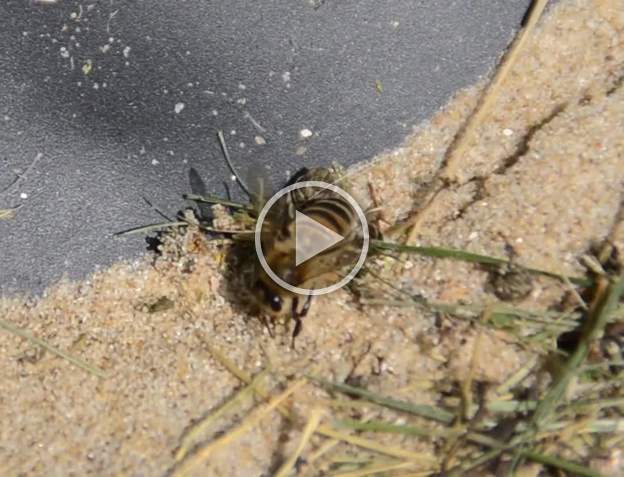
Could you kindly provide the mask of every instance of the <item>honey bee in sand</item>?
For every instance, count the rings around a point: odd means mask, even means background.
[[[349,265],[354,265],[361,255],[364,238],[364,225],[370,238],[381,238],[377,225],[381,216],[375,197],[371,197],[376,207],[364,211],[365,224],[361,223],[359,215],[345,197],[331,189],[300,187],[292,190],[283,196],[270,208],[261,225],[260,242],[264,259],[268,267],[279,279],[296,288],[310,289],[326,287],[349,274],[344,272]],[[302,318],[308,313],[312,298],[312,294],[302,295],[281,286],[272,279],[258,259],[251,284],[251,292],[254,303],[262,321],[269,327],[266,318],[274,322],[279,319],[292,319],[295,323],[292,335],[292,344],[302,329]],[[248,182],[241,179],[231,161],[222,132],[218,131],[218,136],[224,157],[231,172],[252,202],[251,212],[245,216],[245,221],[250,218],[256,221],[268,195],[266,188],[268,183],[261,174],[251,174],[253,180]],[[318,236],[318,224],[340,237],[339,241],[298,263],[297,258],[297,225],[310,229],[299,232],[309,242],[313,242]],[[349,189],[345,174],[341,168],[334,166],[329,168],[302,169],[292,177],[287,186],[301,182],[314,181],[337,185],[344,191]],[[309,227],[297,221],[297,213],[305,215],[309,224],[317,224]],[[248,239],[250,231],[242,235]]]
[[[324,287],[339,281],[358,260],[364,241],[362,227],[357,213],[346,199],[332,190],[307,187],[293,190],[284,196],[271,208],[276,211],[263,222],[261,238],[263,254],[269,268],[282,280],[295,287],[308,289]],[[273,321],[280,319],[293,319],[295,324],[292,335],[293,342],[302,329],[302,318],[308,313],[313,295],[301,295],[284,288],[274,281],[258,263],[252,290],[256,304],[263,319],[268,317]],[[313,221],[343,237],[340,241],[301,263],[296,264],[297,234],[309,241],[317,240],[317,230],[313,225],[306,229],[306,224],[295,221],[297,211]],[[335,168],[303,169],[292,178],[288,185],[306,181],[317,181],[333,184],[339,183],[344,188],[341,172]],[[367,225],[370,237],[378,237],[377,229],[371,225]],[[370,209],[364,214],[369,218],[375,213],[375,209]]]

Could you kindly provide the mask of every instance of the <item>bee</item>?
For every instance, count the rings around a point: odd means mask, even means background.
[[[364,240],[358,215],[346,199],[332,190],[313,188],[298,188],[283,196],[273,207],[276,211],[263,224],[261,239],[263,254],[269,268],[280,278],[292,286],[309,289],[324,287],[341,279],[345,270],[357,262]],[[258,265],[252,290],[253,296],[261,314],[273,320],[287,318],[293,319],[295,324],[292,334],[292,345],[302,329],[302,319],[308,313],[313,295],[303,296],[286,289],[275,283],[262,267]],[[296,210],[309,218],[343,237],[340,241],[300,264],[296,266]],[[332,184],[342,182],[341,172],[335,168],[302,169],[289,181],[288,185],[306,181],[320,181]],[[310,230],[300,231],[301,236],[312,242],[315,238],[315,228],[310,226]],[[375,227],[369,224],[369,233],[373,238],[378,235]],[[371,212],[366,210],[367,219]]]
[[[322,287],[341,278],[347,266],[357,264],[364,240],[359,217],[348,201],[341,195],[329,189],[308,188],[302,187],[282,196],[270,209],[262,224],[260,238],[264,258],[268,267],[278,278],[295,287],[308,289]],[[310,294],[303,296],[282,287],[271,278],[258,261],[251,288],[253,300],[261,319],[272,333],[266,320],[267,316],[273,321],[282,318],[292,318],[295,324],[292,336],[292,345],[302,329],[302,318],[308,313],[312,298]],[[317,222],[342,237],[340,241],[297,265],[297,245],[296,220],[297,212],[303,213],[312,223]],[[270,183],[263,176],[262,169],[251,175],[252,181],[245,181],[240,177],[231,161],[223,133],[219,130],[217,134],[226,163],[241,188],[252,202],[244,217],[257,221],[266,197],[266,185]],[[349,186],[345,182],[346,177],[341,168],[335,166],[328,168],[302,169],[288,181],[287,186],[306,181],[314,181],[336,184],[348,192]],[[382,215],[373,196],[374,207],[364,211],[370,238],[382,238],[377,225]],[[308,240],[313,241],[319,227],[310,227]],[[249,239],[249,230],[243,237]]]

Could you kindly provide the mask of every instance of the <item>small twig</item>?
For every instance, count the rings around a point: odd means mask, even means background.
[[[230,169],[232,173],[236,178],[241,188],[252,201],[253,197],[250,191],[245,182],[239,175],[233,165],[231,161],[225,140],[222,130],[218,130],[217,134],[221,148],[227,164]]]
[[[15,179],[2,190],[0,190],[0,195],[6,194],[8,192],[24,178],[25,178],[27,174],[31,171],[37,162],[43,157],[43,153],[37,153],[35,157],[23,173],[16,175]]]

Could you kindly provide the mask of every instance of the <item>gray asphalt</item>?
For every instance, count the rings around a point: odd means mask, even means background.
[[[519,26],[530,0],[420,1],[412,0],[308,0],[66,1],[44,5],[31,0],[4,0],[0,5],[0,209],[21,206],[12,220],[0,222],[0,292],[38,292],[63,276],[78,278],[119,259],[136,257],[146,249],[145,237],[112,238],[113,232],[162,220],[141,198],[145,197],[171,215],[185,205],[181,194],[189,191],[189,168],[196,168],[211,192],[225,194],[224,181],[232,184],[215,136],[216,129],[224,129],[233,160],[242,171],[253,163],[265,168],[277,187],[302,166],[357,163],[399,144],[416,125],[446,103],[456,90],[472,83],[491,69]],[[302,129],[313,133],[308,139],[301,138]]]

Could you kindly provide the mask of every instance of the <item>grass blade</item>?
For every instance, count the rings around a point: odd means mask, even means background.
[[[209,195],[207,196],[203,196],[195,194],[183,194],[183,199],[199,203],[212,204],[217,204],[236,209],[251,210],[252,208],[247,205],[231,201],[214,196]]]
[[[166,222],[137,227],[114,233],[113,236],[119,237],[133,234],[144,233],[161,230],[168,228],[177,227],[183,227],[188,226],[188,223],[183,221],[177,221],[175,222]]]
[[[0,209],[0,220],[5,219],[10,219],[14,217],[15,211],[20,207],[13,207],[15,208],[5,209]]]
[[[526,450],[521,451],[521,455],[533,461],[569,472],[571,475],[585,477],[606,477],[599,472],[579,464],[554,456],[539,453],[534,451]]]
[[[218,129],[217,134],[218,138],[221,149],[227,164],[230,170],[238,182],[239,185],[249,198],[252,199],[252,195],[249,188],[245,182],[240,176],[236,170],[230,158],[226,142],[222,131]]]
[[[393,242],[377,240],[371,240],[372,247],[379,250],[388,250],[403,253],[408,253],[437,258],[446,258],[473,263],[477,263],[485,265],[504,265],[509,263],[508,259],[479,254],[462,250],[443,247],[425,246],[417,246],[405,245]],[[514,265],[530,273],[540,275],[546,276],[564,281],[568,280],[572,283],[581,286],[591,286],[592,280],[586,277],[570,277],[554,272],[533,268]]]
[[[339,441],[345,442],[361,448],[376,452],[385,455],[404,459],[416,462],[422,462],[428,459],[427,455],[385,445],[363,438],[342,433],[326,425],[321,425],[317,428],[316,433],[322,436]],[[215,346],[210,344],[208,339],[201,333],[197,331],[197,336],[205,345],[209,351],[226,369],[243,382],[249,383],[252,380],[248,373],[238,367]],[[287,420],[295,422],[295,416],[287,409],[279,405],[277,409]],[[271,395],[259,386],[254,389],[258,395],[264,399],[268,399]]]
[[[221,416],[234,409],[244,399],[253,395],[255,388],[267,374],[267,371],[262,371],[255,376],[251,382],[240,390],[230,399],[213,412],[208,415],[193,425],[184,436],[180,445],[175,455],[175,461],[178,462],[185,458],[199,437]]]
[[[585,359],[588,353],[591,342],[602,333],[607,323],[609,315],[614,311],[624,290],[624,274],[618,280],[608,285],[601,294],[598,284],[598,296],[591,310],[584,330],[576,348],[565,364],[562,371],[557,377],[547,393],[539,404],[532,418],[532,423],[537,426],[543,423],[561,401],[569,382]]]
[[[391,462],[389,463],[374,463],[361,469],[355,471],[341,472],[330,475],[333,477],[363,477],[373,475],[386,475],[385,473],[389,471],[408,468],[414,466],[414,462]],[[429,472],[422,472],[418,475],[429,475]]]
[[[309,377],[327,389],[336,391],[347,394],[356,395],[364,399],[388,408],[405,412],[446,424],[450,424],[455,418],[454,414],[447,411],[432,406],[412,403],[378,395],[374,393],[364,389],[344,384],[333,383],[319,378]]]
[[[189,222],[183,221],[177,221],[173,222],[166,222],[133,228],[112,234],[117,237],[119,237],[133,234],[144,233],[161,230],[168,228],[179,227],[186,227],[190,225]],[[226,230],[209,227],[199,224],[195,225],[203,231],[221,234],[243,236],[253,234],[253,231],[239,230]]]
[[[297,460],[303,451],[303,450],[318,427],[323,415],[323,409],[317,408],[312,410],[307,423],[302,433],[299,444],[293,453],[282,465],[275,475],[275,477],[287,477],[296,464]]]
[[[397,424],[376,420],[372,420],[365,422],[349,419],[345,419],[335,421],[335,426],[360,431],[390,433],[402,434],[428,438],[433,437],[445,436],[453,432],[442,431],[417,427],[416,426]]]
[[[105,378],[106,376],[105,372],[97,367],[91,365],[84,361],[50,345],[44,341],[34,336],[28,332],[12,325],[12,324],[0,319],[0,327],[15,335],[27,340],[33,344],[38,346],[82,369],[100,378]]]
[[[556,408],[562,403],[566,391],[571,380],[577,373],[580,367],[587,357],[592,342],[601,335],[611,315],[617,307],[620,298],[624,292],[624,273],[615,280],[608,280],[604,277],[599,277],[595,285],[594,298],[578,343],[576,347],[564,364],[561,371],[554,379],[553,383],[538,405],[530,420],[528,429],[522,437],[516,448],[509,474],[512,475],[520,461],[533,451],[524,448],[544,426],[548,424]]]
[[[190,454],[187,458],[180,462],[179,466],[171,473],[172,477],[180,477],[189,475],[195,469],[209,458],[211,454],[227,445],[234,440],[238,439],[261,421],[287,399],[305,383],[303,379],[295,382],[288,387],[285,391],[271,399],[270,402],[254,411],[230,431],[213,441],[199,447],[195,454]]]
[[[373,247],[377,249],[395,251],[395,252],[416,254],[436,258],[447,258],[469,262],[493,265],[503,265],[508,263],[508,259],[504,259],[451,248],[430,246],[415,246],[380,240],[370,240]]]

